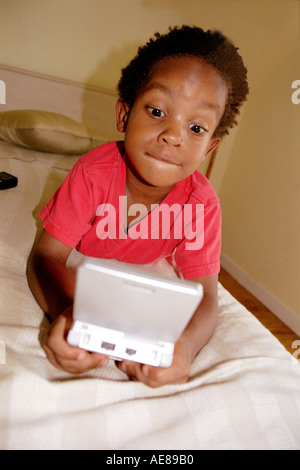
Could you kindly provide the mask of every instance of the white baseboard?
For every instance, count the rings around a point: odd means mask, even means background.
[[[243,270],[238,266],[229,258],[223,254],[221,256],[221,264],[224,269],[261,302],[285,324],[300,337],[300,316],[299,316],[285,305],[270,292],[260,284],[256,282]]]

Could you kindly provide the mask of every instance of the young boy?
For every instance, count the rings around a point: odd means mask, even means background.
[[[75,374],[108,364],[107,357],[70,346],[65,338],[72,321],[72,307],[74,295],[74,281],[65,265],[73,247],[85,255],[102,258],[112,258],[131,263],[148,264],[173,255],[183,277],[202,283],[204,290],[204,298],[186,329],[176,344],[172,366],[166,369],[125,361],[118,365],[129,377],[152,387],[187,381],[192,361],[212,335],[216,322],[218,306],[218,294],[217,289],[221,240],[221,218],[219,201],[207,179],[197,171],[206,156],[218,146],[223,136],[236,124],[235,119],[248,92],[245,68],[236,48],[220,33],[207,31],[194,27],[173,28],[165,35],[158,35],[138,50],[138,54],[124,70],[118,86],[119,96],[116,107],[117,129],[126,136],[124,142],[113,142],[95,149],[79,160],[61,187],[41,212],[44,230],[30,258],[28,274],[29,284],[41,308],[53,322],[44,348],[48,358],[55,366]],[[203,207],[204,222],[197,221],[198,212],[194,210],[190,230],[196,236],[193,243],[185,224],[180,238],[174,223],[169,220],[168,236],[160,231],[158,237],[153,217],[163,204],[180,206],[184,216],[186,207]],[[114,207],[116,228],[107,230],[106,207]],[[137,207],[146,208],[141,218],[137,219]],[[193,231],[195,227],[202,231],[200,235]]]

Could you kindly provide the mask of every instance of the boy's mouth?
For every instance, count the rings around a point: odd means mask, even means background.
[[[149,157],[162,162],[173,165],[177,166],[181,166],[181,165],[169,157],[162,155],[160,155],[147,153],[145,154],[149,159]]]

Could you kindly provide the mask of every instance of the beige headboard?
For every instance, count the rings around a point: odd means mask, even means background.
[[[74,82],[54,78],[0,65],[0,80],[4,81],[6,89],[6,104],[0,104],[0,111],[7,111],[17,109],[35,109],[55,112],[64,114],[96,130],[105,135],[109,139],[114,140],[121,137],[116,129],[115,118],[115,105],[117,98],[116,94],[99,89],[85,86]]]

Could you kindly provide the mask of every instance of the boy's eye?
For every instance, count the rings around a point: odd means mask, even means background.
[[[149,112],[155,117],[164,117],[165,115],[165,114],[162,110],[158,109],[160,108],[148,107]]]
[[[207,129],[205,129],[199,125],[193,124],[189,126],[193,133],[197,134],[201,134],[208,131],[205,130]]]

